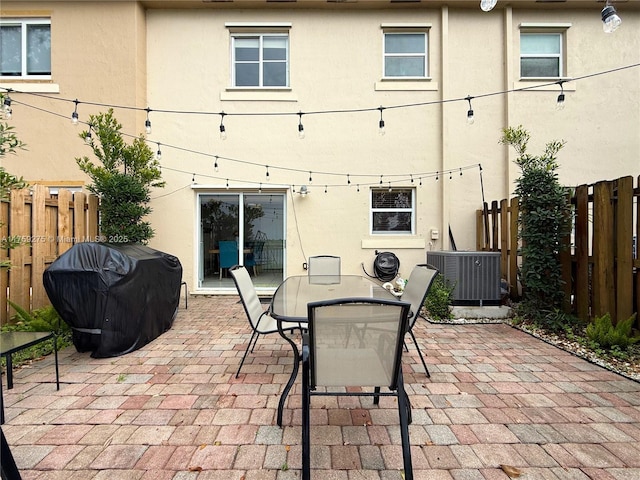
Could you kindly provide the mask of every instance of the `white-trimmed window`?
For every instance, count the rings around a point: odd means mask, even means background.
[[[51,75],[51,19],[37,18],[27,19],[0,19],[0,77],[5,77],[29,79],[48,79]]]
[[[276,88],[289,87],[289,33],[231,33],[232,49],[232,86],[243,88]]]
[[[429,74],[428,69],[428,35],[427,31],[420,31],[405,29],[384,29],[384,36],[383,54],[384,68],[383,74],[384,78],[418,79],[427,78]]]
[[[564,32],[556,31],[543,31],[534,32],[525,30],[520,33],[520,76],[522,79],[533,78],[561,78],[565,76],[564,53],[564,47],[565,37]]]
[[[412,234],[415,230],[415,189],[411,188],[372,188],[371,193],[371,234]]]

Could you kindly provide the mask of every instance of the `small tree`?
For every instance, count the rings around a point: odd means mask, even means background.
[[[143,219],[152,211],[149,205],[151,187],[164,187],[165,183],[161,181],[161,172],[159,164],[143,136],[137,137],[131,145],[127,145],[120,131],[123,127],[114,117],[113,110],[109,108],[109,112],[90,116],[89,120],[90,130],[81,132],[80,137],[86,139],[91,133],[91,146],[94,154],[102,165],[95,164],[87,157],[75,158],[78,165],[94,182],[87,188],[100,197],[101,233],[108,241],[117,242],[146,244],[155,234],[149,223]]]
[[[519,226],[519,236],[522,240],[522,263],[521,278],[523,286],[523,303],[526,312],[536,315],[552,310],[562,308],[563,294],[559,253],[562,247],[562,240],[570,231],[570,206],[567,201],[565,188],[560,185],[556,172],[558,165],[556,157],[558,152],[564,145],[565,141],[554,141],[547,143],[543,155],[537,156],[527,154],[527,145],[531,135],[521,126],[505,128],[500,143],[511,146],[516,150],[518,157],[515,162],[521,170],[521,176],[517,179],[515,194],[519,197],[520,207]]]

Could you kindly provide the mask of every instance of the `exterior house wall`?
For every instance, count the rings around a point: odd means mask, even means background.
[[[309,254],[340,254],[344,273],[362,273],[361,262],[369,269],[376,250],[391,250],[401,259],[401,274],[407,276],[412,264],[425,262],[425,249],[449,249],[447,231],[450,224],[458,249],[475,248],[475,212],[485,200],[509,197],[519,173],[513,164],[514,152],[498,143],[502,127],[522,125],[531,132],[530,153],[538,154],[549,140],[563,139],[568,142],[560,154],[560,181],[569,186],[638,173],[640,140],[640,67],[564,84],[566,109],[554,109],[559,85],[525,91],[510,91],[545,82],[519,81],[519,36],[521,23],[571,24],[566,33],[567,77],[578,77],[640,62],[640,1],[619,4],[623,25],[613,34],[603,34],[599,14],[602,5],[569,1],[564,8],[523,1],[485,13],[465,2],[385,5],[380,2],[332,5],[300,1],[298,5],[257,3],[209,4],[186,2],[2,2],[2,17],[39,11],[52,17],[53,81],[60,88],[48,98],[16,94],[12,97],[68,118],[74,106],[56,99],[79,99],[102,104],[153,108],[151,145],[161,144],[163,175],[167,187],[153,192],[151,223],[157,234],[150,246],[179,256],[192,292],[198,281],[198,192],[258,191],[286,194],[286,275],[305,273],[301,266]],[[87,182],[72,159],[90,153],[69,121],[15,105],[13,123],[30,150],[3,162],[9,170],[30,180]],[[241,91],[230,88],[230,23],[263,24],[290,23],[290,89],[285,91]],[[429,24],[429,80],[421,82],[382,82],[382,24]],[[370,195],[366,183],[376,185],[381,175],[384,185],[398,172],[417,175],[415,182],[393,183],[397,186],[416,186],[416,230],[414,235],[369,235]],[[306,139],[297,139],[298,112],[371,109],[383,105],[387,135],[378,135],[379,111],[302,115]],[[137,135],[143,130],[145,112],[115,109],[126,134]],[[224,111],[228,138],[222,142],[217,134],[221,116],[195,113]],[[474,125],[466,125],[467,101],[458,101],[470,94],[476,119]],[[81,121],[106,107],[80,104]],[[311,192],[305,199],[292,190],[306,184]],[[420,173],[449,172],[436,178],[428,174],[417,187]],[[193,114],[162,113],[156,110],[179,110]],[[440,231],[439,240],[431,240],[431,229]],[[482,191],[479,168],[457,169],[482,164]],[[220,159],[218,173],[213,168],[216,154]],[[410,108],[387,107],[420,104]]]

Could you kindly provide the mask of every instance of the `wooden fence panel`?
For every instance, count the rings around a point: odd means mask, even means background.
[[[573,232],[562,241],[566,248],[560,255],[565,297],[564,310],[586,321],[610,313],[613,322],[627,319],[640,309],[640,176],[635,179],[637,186],[633,185],[634,177],[623,177],[613,181],[602,181],[595,184],[578,186],[569,201],[573,207]],[[506,200],[501,201],[497,209],[494,201],[490,210],[484,202],[483,209],[477,211],[476,236],[478,249],[500,251],[502,260],[507,254],[507,261],[501,261],[502,278],[508,279],[512,298],[517,299],[518,238],[518,198],[512,198],[507,206]],[[640,317],[635,324],[640,327]]]
[[[9,234],[8,224],[9,218],[9,203],[6,201],[0,201],[0,237],[7,238]],[[0,305],[7,305],[8,281],[8,269],[4,268],[0,268]],[[9,254],[8,250],[2,249],[0,251],[0,261],[9,261]]]
[[[590,318],[590,284],[589,280],[590,274],[589,247],[589,190],[587,185],[582,185],[576,188],[576,195],[574,234],[575,250],[574,254],[575,260],[575,299],[574,303],[577,316],[582,319],[586,319]]]
[[[616,277],[615,288],[617,311],[616,317],[618,321],[627,320],[633,313],[633,177],[622,177],[613,184],[617,187],[615,192],[617,200],[615,204],[616,212],[615,217],[616,227],[615,236],[616,258],[615,273]]]
[[[7,251],[1,251],[2,258],[11,260],[11,269],[0,272],[2,282],[0,290],[0,324],[6,323],[15,312],[9,307],[7,299],[25,308],[33,310],[50,304],[42,282],[44,270],[61,254],[65,252],[75,243],[82,241],[97,240],[99,236],[98,200],[95,196],[61,190],[57,196],[50,196],[47,187],[36,185],[30,189],[11,191],[10,201],[1,203],[2,222],[7,224],[0,229],[2,236],[16,236],[28,243]]]
[[[608,182],[599,182],[594,185],[593,198],[593,216],[594,220],[593,237],[593,256],[594,260],[593,275],[593,314],[598,317],[610,312],[612,319],[616,318],[615,305],[613,301],[614,285],[614,225],[613,192],[612,185]]]

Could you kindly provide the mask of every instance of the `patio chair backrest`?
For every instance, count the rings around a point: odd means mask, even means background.
[[[406,331],[409,304],[400,301],[365,298],[349,298],[309,303],[308,307],[311,384],[312,389],[318,386],[334,387],[339,386],[368,386],[373,387],[388,386],[392,391],[397,388],[400,370],[404,335]]]
[[[411,329],[419,316],[420,312],[430,288],[439,271],[431,266],[424,264],[419,264],[414,267],[408,279],[402,295],[402,301],[407,302],[411,304],[411,310],[409,322],[409,329]]]
[[[341,273],[341,258],[337,256],[323,255],[313,256],[308,258],[308,276],[339,276]]]
[[[236,265],[230,268],[230,273],[233,279],[239,294],[242,303],[249,320],[253,328],[257,328],[258,322],[264,313],[264,310],[257,294],[255,287],[247,270],[244,266]]]

